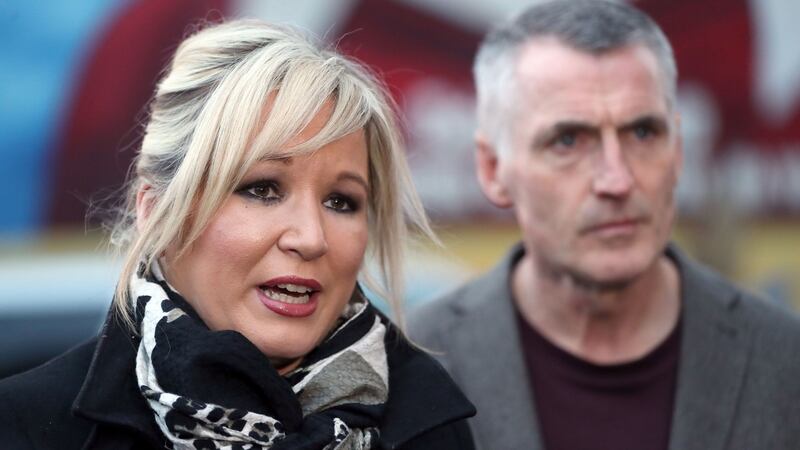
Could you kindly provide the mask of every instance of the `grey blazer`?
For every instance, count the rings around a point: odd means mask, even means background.
[[[677,388],[669,445],[670,450],[800,450],[800,318],[743,292],[709,270],[689,260],[672,245],[666,252],[678,265],[681,282],[682,310],[682,337]],[[425,305],[413,312],[408,321],[411,337],[434,352],[466,394],[479,410],[470,424],[478,449],[491,450],[542,449],[537,421],[517,331],[509,282],[511,268],[523,251],[519,244],[498,266],[488,273],[438,300]]]

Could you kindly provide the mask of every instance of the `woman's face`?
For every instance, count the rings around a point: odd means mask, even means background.
[[[179,260],[174,259],[174,249],[166,252],[166,275],[168,280],[187,300],[212,330],[235,330],[244,335],[279,367],[295,362],[319,344],[333,326],[351,297],[367,244],[368,157],[364,131],[357,131],[329,144],[312,154],[285,159],[259,161],[252,167],[197,240]],[[324,125],[319,115],[297,139],[303,141]]]

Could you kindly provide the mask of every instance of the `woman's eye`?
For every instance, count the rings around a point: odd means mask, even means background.
[[[357,210],[357,206],[355,202],[348,198],[343,196],[335,195],[328,198],[323,204],[326,207],[338,212],[353,212]]]
[[[257,182],[246,187],[242,190],[246,195],[264,201],[270,202],[280,200],[281,196],[277,184],[273,182]]]

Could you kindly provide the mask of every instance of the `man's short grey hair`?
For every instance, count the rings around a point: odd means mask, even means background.
[[[502,148],[506,137],[509,110],[513,103],[514,77],[518,56],[524,44],[536,38],[552,37],[578,50],[593,54],[600,54],[631,45],[642,45],[653,53],[659,65],[668,108],[672,108],[675,104],[677,77],[677,69],[670,43],[658,25],[648,16],[630,5],[603,0],[556,0],[537,4],[528,8],[519,15],[491,30],[480,45],[473,68],[477,93],[478,126],[481,132],[497,146]]]

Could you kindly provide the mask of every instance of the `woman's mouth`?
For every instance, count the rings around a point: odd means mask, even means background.
[[[316,310],[318,294],[321,289],[320,284],[314,280],[299,278],[300,277],[289,276],[270,280],[259,287],[259,298],[266,307],[277,314],[290,317],[304,317],[312,314]]]
[[[293,304],[302,304],[308,302],[313,291],[312,289],[304,286],[289,284],[280,284],[274,287],[262,286],[261,289],[268,297],[283,302]]]

